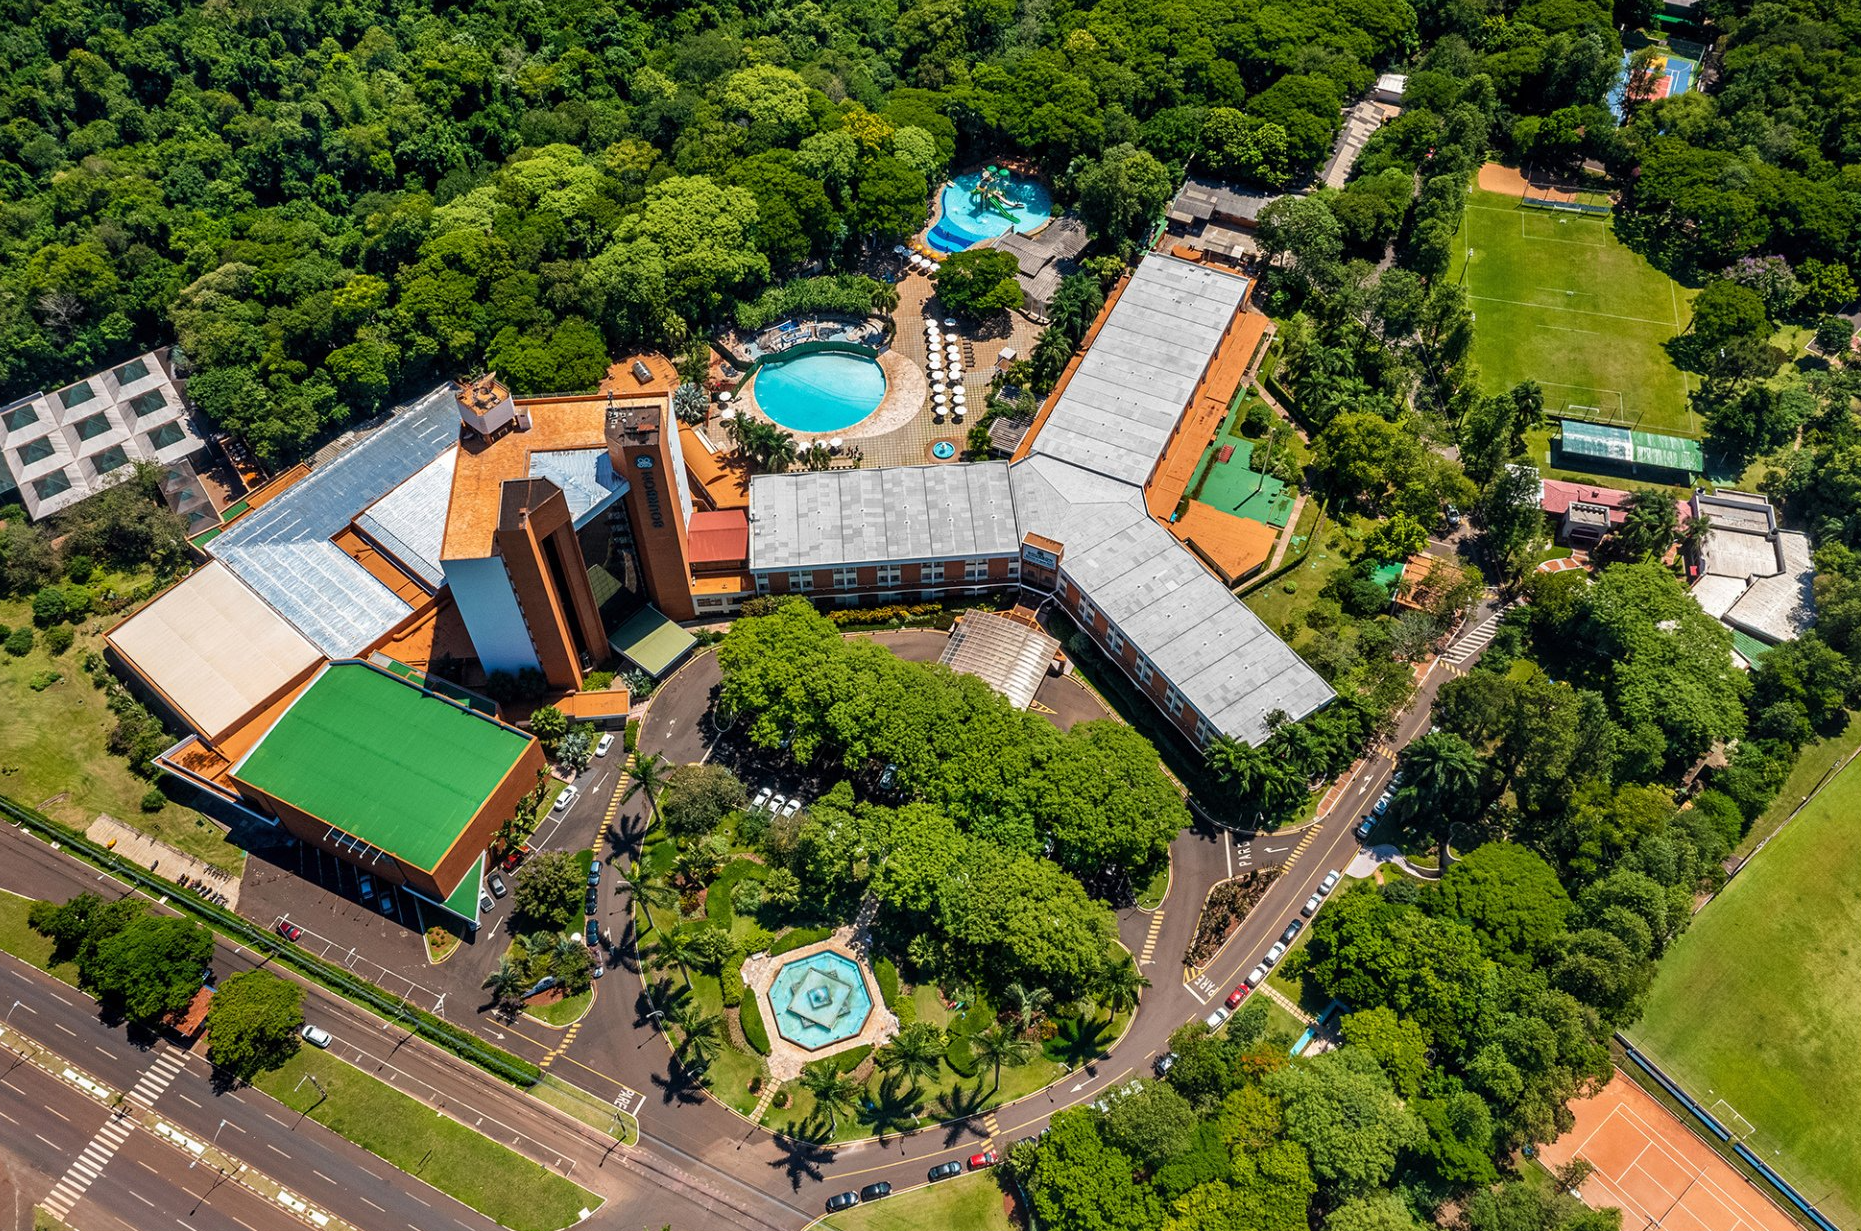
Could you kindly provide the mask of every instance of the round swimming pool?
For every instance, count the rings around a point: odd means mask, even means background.
[[[1013,174],[992,178],[983,195],[977,192],[983,177],[980,171],[957,176],[942,188],[938,220],[925,235],[928,245],[942,253],[959,251],[1012,229],[1026,233],[1050,220],[1051,195],[1042,183]]]
[[[814,434],[843,430],[861,421],[877,409],[887,391],[884,373],[876,361],[864,355],[841,352],[819,352],[765,363],[758,368],[752,383],[756,404],[771,420],[792,431]]]

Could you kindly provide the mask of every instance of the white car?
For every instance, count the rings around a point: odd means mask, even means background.
[[[1269,968],[1273,966],[1286,952],[1286,944],[1277,941],[1267,952],[1262,960],[1262,965]]]
[[[1393,790],[1385,790],[1376,801],[1373,809],[1374,815],[1381,816],[1387,812],[1393,801],[1394,797]]]
[[[1337,870],[1330,870],[1326,875],[1318,887],[1317,893],[1321,896],[1327,895],[1335,887],[1341,878],[1341,872]]]
[[[798,796],[788,800],[784,806],[780,809],[780,815],[784,817],[790,817],[797,813],[802,806],[802,802]]]
[[[1263,965],[1258,965],[1249,972],[1244,981],[1245,985],[1251,989],[1256,988],[1267,979],[1267,968]]]
[[[1302,915],[1309,917],[1316,913],[1322,901],[1322,895],[1314,893],[1307,900],[1301,910]]]
[[[602,735],[595,745],[594,756],[598,758],[605,757],[612,747],[614,742],[614,735],[610,732]]]
[[[566,811],[572,804],[579,792],[577,787],[571,784],[565,787],[557,797],[552,807],[552,812],[559,812]]]
[[[782,814],[782,810],[788,801],[786,796],[777,793],[769,800],[768,809],[772,816],[778,816]]]
[[[326,1031],[314,1025],[307,1023],[300,1028],[299,1034],[307,1042],[320,1049],[327,1049],[333,1040],[331,1035]]]
[[[1218,1007],[1205,1019],[1210,1031],[1218,1030],[1230,1015],[1230,1011],[1225,1007]]]
[[[751,810],[758,811],[764,810],[769,804],[772,794],[771,788],[765,786],[759,790],[750,805]]]

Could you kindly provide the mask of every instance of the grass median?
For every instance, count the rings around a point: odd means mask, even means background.
[[[1013,1231],[1017,1224],[1007,1212],[1008,1201],[994,1172],[969,1174],[885,1198],[830,1217],[819,1224],[823,1231]]]
[[[592,1193],[325,1053],[305,1048],[284,1066],[257,1079],[256,1087],[285,1105],[304,1113],[399,1169],[422,1180],[513,1231],[552,1231],[572,1224],[600,1202]],[[327,1097],[303,1078],[314,1075]]]

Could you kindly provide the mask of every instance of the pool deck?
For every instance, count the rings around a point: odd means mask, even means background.
[[[900,302],[893,314],[895,333],[891,347],[878,355],[888,383],[886,397],[872,415],[847,429],[821,434],[795,433],[803,447],[816,439],[838,436],[859,449],[866,467],[942,463],[930,453],[937,440],[951,440],[958,454],[945,465],[960,461],[969,429],[986,410],[989,386],[997,359],[1004,347],[1028,356],[1041,328],[1020,313],[1000,313],[983,324],[992,332],[979,337],[972,326],[958,327],[968,351],[963,382],[970,413],[958,424],[946,415],[940,424],[931,417],[926,362],[928,355],[923,329],[925,318],[941,320],[950,315],[935,298],[933,280],[914,272],[896,284]],[[701,431],[719,451],[729,452],[733,447],[722,423],[713,418]],[[753,381],[732,401],[732,408],[769,420],[754,403]],[[836,459],[835,469],[854,466],[850,458]]]
[[[854,927],[846,924],[826,940],[777,955],[759,954],[746,958],[741,969],[746,991],[754,997],[763,1019],[770,1045],[768,1065],[770,1079],[778,1083],[794,1080],[810,1062],[863,1045],[877,1046],[895,1035],[900,1027],[897,1017],[886,1008],[871,971],[853,945]],[[807,1049],[790,1041],[778,1030],[778,1017],[768,996],[776,976],[782,968],[823,952],[832,952],[856,964],[872,1006],[863,1028],[857,1034],[817,1049]]]

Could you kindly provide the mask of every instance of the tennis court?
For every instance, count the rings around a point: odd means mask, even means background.
[[[1576,1122],[1571,1130],[1539,1152],[1542,1162],[1555,1169],[1580,1156],[1595,1168],[1578,1193],[1591,1208],[1619,1207],[1624,1231],[1800,1231],[1799,1224],[1770,1200],[1656,1100],[1619,1071],[1599,1094],[1570,1104]]]
[[[1547,411],[1652,431],[1699,437],[1702,427],[1688,405],[1689,378],[1674,365],[1663,346],[1687,326],[1692,295],[1619,241],[1607,216],[1524,206],[1517,196],[1475,188],[1470,197],[1450,272],[1465,285],[1474,317],[1473,351],[1487,392],[1500,392],[1524,380],[1535,380],[1544,390]]]

